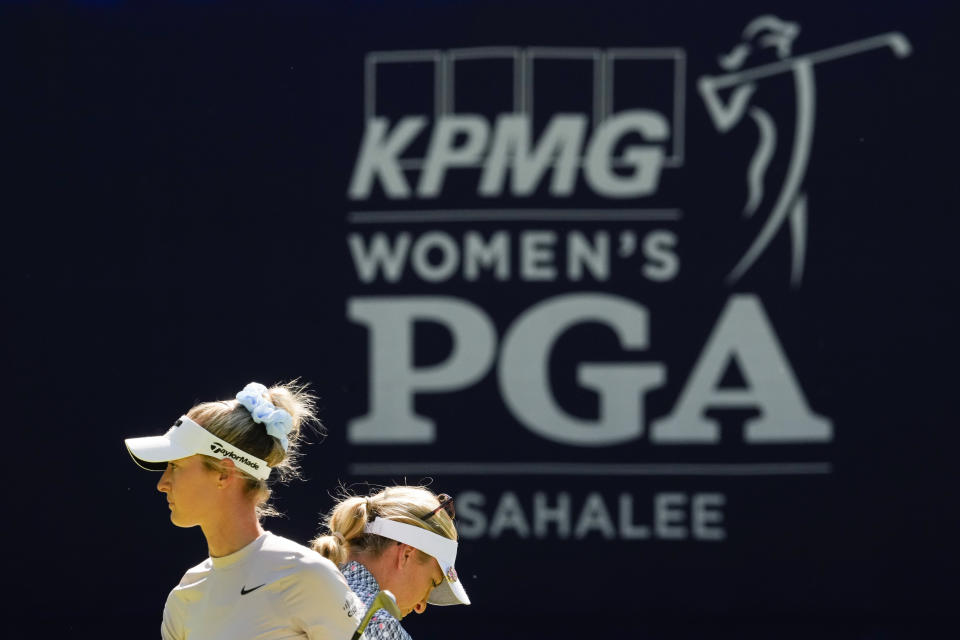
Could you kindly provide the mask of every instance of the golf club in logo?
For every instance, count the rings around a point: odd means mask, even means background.
[[[815,88],[814,65],[881,48],[890,48],[899,59],[911,54],[911,46],[905,36],[895,32],[876,36],[801,55],[793,55],[793,43],[800,31],[799,24],[765,14],[752,20],[743,31],[742,41],[728,53],[719,57],[719,65],[727,74],[700,77],[698,88],[714,124],[721,133],[727,133],[748,116],[758,129],[759,139],[747,171],[748,198],[742,213],[749,218],[762,209],[767,210],[766,219],[757,235],[727,277],[728,285],[738,282],[763,253],[779,230],[788,222],[791,248],[791,285],[796,289],[802,281],[806,248],[807,209],[803,183],[808,163],[815,121]],[[787,172],[778,194],[772,199],[765,198],[764,177],[778,146],[778,129],[775,118],[766,110],[756,104],[759,80],[786,73],[793,74],[796,105],[796,121]],[[766,49],[773,49],[779,61],[754,67],[745,67],[749,60]],[[728,90],[729,94],[725,99],[720,93]]]

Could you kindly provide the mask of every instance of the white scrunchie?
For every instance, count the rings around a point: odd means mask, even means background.
[[[267,433],[277,439],[286,453],[289,444],[287,436],[293,427],[293,419],[290,413],[283,409],[278,408],[269,401],[267,394],[267,388],[260,383],[252,382],[245,386],[243,390],[236,395],[236,399],[250,412],[254,421],[265,425]]]

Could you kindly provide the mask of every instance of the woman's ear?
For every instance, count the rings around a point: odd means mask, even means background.
[[[397,564],[398,568],[404,568],[413,559],[416,549],[408,544],[402,543],[398,543]]]
[[[218,475],[219,473],[218,482],[218,487],[223,488],[229,484],[231,478],[236,477],[236,468],[232,460],[226,458],[220,461]]]

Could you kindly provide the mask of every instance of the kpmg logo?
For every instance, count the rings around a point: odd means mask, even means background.
[[[638,198],[656,193],[663,168],[682,166],[685,59],[682,49],[480,48],[455,50],[379,52],[368,54],[366,70],[366,128],[347,194],[354,200],[368,199],[377,184],[390,200],[429,199],[441,197],[451,170],[478,169],[475,194],[485,199],[508,194],[517,197],[531,196],[549,177],[549,194],[559,198],[573,195],[579,175],[594,193],[605,198]],[[380,113],[382,85],[389,87],[392,75],[421,71],[434,77],[430,113],[402,115],[393,119]],[[541,109],[536,90],[567,70],[577,68],[581,83],[570,83],[571,97],[588,96],[583,112],[554,112],[550,103]],[[670,85],[664,104],[619,104],[616,82],[627,85],[652,68]],[[492,73],[509,104],[503,112],[486,114],[474,110],[462,88]],[[418,175],[414,180],[407,179],[407,169]],[[537,136],[534,132],[539,124],[544,128]]]
[[[221,455],[228,457],[253,469],[259,470],[260,466],[259,464],[244,457],[227,448],[222,444],[218,442],[215,442],[209,446],[211,450],[214,454]]]

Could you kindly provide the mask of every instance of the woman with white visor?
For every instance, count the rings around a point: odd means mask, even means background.
[[[165,640],[228,640],[297,638],[348,640],[357,627],[361,605],[334,564],[311,549],[264,530],[259,517],[276,513],[267,504],[270,494],[267,482],[272,476],[281,480],[297,475],[296,456],[301,427],[314,420],[314,398],[295,382],[270,388],[251,382],[233,400],[199,403],[182,416],[163,436],[126,439],[126,446],[137,463],[148,469],[164,472],[156,488],[166,495],[172,523],[179,527],[201,527],[211,556],[188,571],[167,597],[160,633]]]
[[[343,498],[323,521],[330,534],[317,536],[310,546],[339,565],[351,588],[368,608],[380,590],[387,590],[394,594],[401,618],[413,611],[423,614],[428,604],[441,605],[471,604],[454,567],[457,550],[457,534],[453,520],[453,499],[444,493],[438,496],[424,487],[392,486],[368,497],[352,496]],[[373,615],[363,635],[370,640],[409,640],[410,636],[395,618],[384,609]]]

